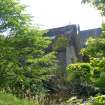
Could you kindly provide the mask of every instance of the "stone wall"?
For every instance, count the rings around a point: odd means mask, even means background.
[[[78,24],[78,27],[74,24],[75,25],[70,25],[62,27],[57,28],[49,29],[47,34],[52,40],[53,38],[53,40],[62,35],[66,36],[70,41],[69,45],[66,46],[65,50],[63,50],[59,52],[58,51],[58,55],[57,58],[58,56],[59,65],[60,65],[63,70],[68,64],[78,62],[76,61],[81,59],[81,55],[80,57],[79,53],[81,49],[81,48],[85,47],[86,40],[90,37],[90,36],[95,37],[99,36],[101,33],[101,28],[91,29],[82,31],[81,32]]]
[[[70,26],[61,27],[52,29],[51,28],[48,32],[49,37],[57,39],[56,38],[62,35],[66,36],[70,42],[68,46],[66,46],[65,50],[63,50],[60,52],[58,52],[58,57],[59,63],[63,69],[64,68],[70,63],[72,63],[76,62],[79,56],[79,51],[78,47],[79,49],[78,45],[81,45],[76,42],[79,42],[77,37],[78,37],[77,34],[77,26],[75,25],[68,25]]]

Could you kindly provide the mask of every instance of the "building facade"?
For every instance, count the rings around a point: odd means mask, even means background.
[[[62,67],[63,68],[64,68],[69,64],[74,63],[81,59],[81,57],[79,53],[80,53],[81,48],[85,47],[86,40],[91,36],[92,37],[96,37],[100,35],[101,33],[101,28],[92,29],[80,31],[80,29],[79,25],[77,25],[73,24],[75,25],[70,25],[62,27],[55,28],[51,29],[49,29],[47,34],[51,39],[55,40],[53,43],[55,42],[58,37],[62,36],[66,37],[69,41],[68,45],[64,47],[66,48],[62,50],[61,49],[58,53],[58,57],[57,55],[59,63]],[[64,45],[64,42],[60,42],[63,43]]]

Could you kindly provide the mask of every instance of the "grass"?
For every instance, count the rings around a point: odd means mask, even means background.
[[[0,105],[39,105],[37,101],[35,101],[24,99],[20,99],[16,97],[11,94],[8,94],[0,92]]]

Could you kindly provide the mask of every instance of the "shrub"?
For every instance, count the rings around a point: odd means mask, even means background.
[[[75,90],[73,91],[80,94],[85,94],[89,95],[89,90],[90,92],[92,88],[90,88],[91,86],[91,72],[92,68],[90,64],[88,63],[75,63],[77,64],[72,64],[68,65],[67,70],[67,75],[68,73],[67,77],[67,81],[69,81],[71,90]]]

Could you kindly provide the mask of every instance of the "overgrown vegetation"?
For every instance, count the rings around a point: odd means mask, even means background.
[[[16,95],[20,97],[30,97],[30,98],[38,94],[49,91],[44,88],[44,81],[47,81],[52,78],[53,75],[54,77],[56,70],[56,61],[55,52],[46,52],[46,50],[45,50],[51,42],[51,41],[48,37],[44,37],[43,35],[43,31],[41,31],[34,27],[31,23],[31,18],[29,15],[25,14],[25,6],[20,4],[17,0],[0,0],[0,33],[1,31],[0,36],[0,90],[4,90],[11,93]],[[6,36],[5,34],[6,32]]]
[[[92,38],[92,37],[88,39],[86,43],[86,47],[81,50],[81,54],[83,57],[87,57],[88,59],[79,63],[74,64],[70,64],[67,68],[68,77],[67,78],[70,83],[70,87],[72,87],[72,91],[74,88],[76,93],[77,93],[79,92],[79,95],[77,94],[75,95],[77,96],[83,96],[79,98],[82,98],[83,100],[85,96],[85,101],[82,103],[81,102],[80,100],[76,98],[75,100],[70,100],[70,105],[72,105],[74,103],[80,105],[80,104],[87,103],[87,105],[104,105],[105,103],[105,96],[104,98],[105,90],[105,25],[103,22],[102,27],[102,35],[96,38]],[[105,6],[104,0],[82,0],[83,3],[89,3],[96,7],[104,17],[105,14],[105,10],[104,6]],[[75,90],[78,89],[83,91],[81,92]],[[101,95],[96,95],[99,94]],[[89,97],[92,96],[94,97]]]
[[[33,25],[31,21],[31,17],[25,13],[25,6],[20,4],[17,0],[0,0],[0,91],[4,91],[6,93],[0,92],[0,105],[43,105],[41,104],[49,105],[62,102],[68,105],[79,104],[77,105],[82,105],[83,103],[87,103],[87,105],[105,105],[105,95],[104,97],[105,91],[105,24],[103,24],[102,29],[103,30],[102,35],[96,38],[89,38],[86,43],[87,43],[86,48],[81,49],[81,55],[86,57],[89,59],[86,61],[84,61],[73,64],[68,65],[66,70],[67,72],[67,77],[63,81],[58,80],[59,76],[61,77],[58,71],[58,67],[56,59],[56,51],[65,49],[69,42],[67,38],[63,36],[59,37],[58,38],[53,45],[54,49],[50,52],[46,50],[51,43],[51,40],[43,34],[44,32],[38,29]],[[83,0],[84,2],[88,2],[93,4],[97,9],[101,10],[103,16],[105,11],[104,8],[104,1],[99,1],[97,2],[94,0],[92,2],[87,0]],[[69,91],[68,97],[63,99],[61,98],[63,94],[67,93]],[[62,85],[63,89],[58,85],[63,82]],[[56,98],[56,102],[50,98]],[[70,98],[74,96],[74,98]],[[51,100],[52,102],[48,102]],[[26,99],[23,98],[28,98]]]
[[[70,42],[67,37],[65,34],[65,36],[63,35],[59,35],[54,41],[52,47],[53,45],[53,50],[55,50],[59,51],[63,50],[68,46]]]
[[[88,57],[88,59],[87,61],[83,61],[79,63],[73,64],[68,65],[67,70],[68,76],[67,78],[70,83],[71,90],[75,90],[73,91],[76,92],[76,96],[83,96],[81,97],[85,96],[85,99],[87,96],[87,101],[90,96],[96,96],[94,95],[99,94],[104,95],[105,93],[105,43],[105,39],[104,35],[105,36],[104,32],[105,28],[104,27],[104,23],[103,25],[103,29],[102,27],[103,31],[101,36],[100,34],[100,36],[96,38],[92,38],[92,37],[88,39],[86,43],[87,43],[86,47],[81,50],[81,55],[84,56]],[[102,105],[100,104],[104,105],[105,99],[103,98],[100,97],[102,96],[98,96],[94,98],[94,102],[90,104],[89,102],[89,105]]]

